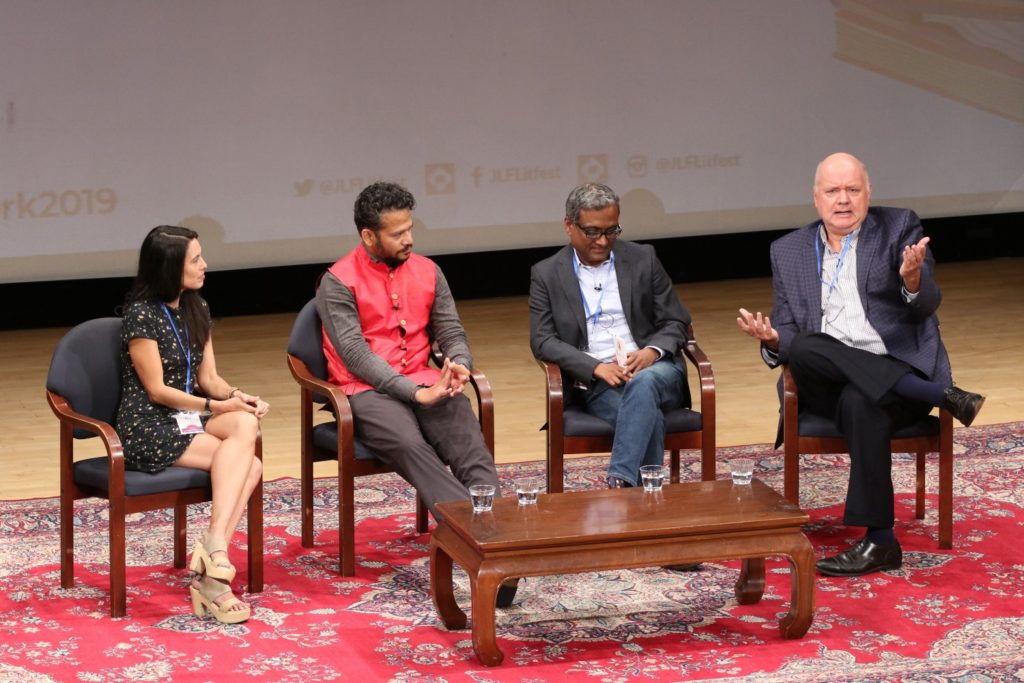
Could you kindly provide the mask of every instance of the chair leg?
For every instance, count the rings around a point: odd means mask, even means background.
[[[174,506],[173,554],[173,566],[178,569],[182,569],[186,566],[185,561],[188,547],[187,528],[187,505],[179,503]]]
[[[428,532],[428,511],[426,505],[418,493],[416,495],[416,532],[422,534]]]
[[[926,472],[926,452],[917,452],[915,465],[916,473],[916,490],[915,513],[916,519],[923,519],[925,515]]]
[[[713,481],[717,478],[716,459],[716,450],[713,437],[709,437],[706,433],[702,438],[701,455],[701,481]]]
[[[951,433],[942,435],[939,457],[939,547],[943,549],[951,549],[953,532],[952,525],[953,481],[953,459],[951,430],[947,430]]]
[[[784,497],[793,504],[799,506],[799,455],[797,447],[787,442],[784,445]]]
[[[548,431],[547,464],[547,493],[561,493],[564,489],[564,455],[561,443],[555,444]]]
[[[340,572],[342,576],[355,576],[354,530],[354,481],[352,477],[344,477],[339,470],[338,484],[339,512],[339,540]]]
[[[263,592],[264,584],[263,570],[264,550],[263,483],[261,478],[254,489],[247,504],[247,545],[248,577],[247,592],[252,593]]]
[[[314,482],[313,473],[313,464],[311,458],[303,454],[300,466],[300,506],[301,528],[301,546],[308,548],[314,547],[313,530],[314,526],[313,495]]]
[[[108,511],[109,517],[109,557],[111,617],[122,617],[126,615],[126,557],[125,534],[125,513],[123,501],[111,500]]]
[[[73,518],[74,512],[74,501],[72,491],[62,491],[60,502],[60,551],[61,573],[61,587],[67,589],[74,587],[74,522]]]
[[[680,449],[674,449],[670,451],[670,483],[679,483],[680,479]]]

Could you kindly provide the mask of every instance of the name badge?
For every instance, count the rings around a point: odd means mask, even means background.
[[[204,431],[199,412],[195,411],[182,411],[175,414],[174,416],[181,434],[194,434],[203,433]]]
[[[614,341],[615,358],[618,365],[625,367],[627,363],[627,354],[623,340],[618,335],[614,335],[613,341]]]

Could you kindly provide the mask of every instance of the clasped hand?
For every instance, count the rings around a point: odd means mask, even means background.
[[[215,401],[211,402],[211,411],[215,414],[225,413],[235,411],[240,411],[252,413],[258,418],[264,417],[268,412],[270,407],[268,403],[262,400],[257,396],[247,394],[241,391],[237,391],[232,397],[221,401]]]
[[[625,365],[620,365],[616,362],[599,363],[594,370],[594,376],[612,386],[619,386],[629,381],[638,372],[650,366],[659,359],[660,355],[655,349],[647,347],[628,353]]]
[[[445,398],[455,396],[463,392],[466,384],[470,379],[470,372],[464,365],[452,362],[446,356],[441,369],[441,375],[435,383],[428,387],[422,387],[415,392],[414,399],[417,403],[427,406],[433,405]]]

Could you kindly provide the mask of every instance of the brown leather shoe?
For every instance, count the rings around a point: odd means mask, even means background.
[[[945,389],[945,408],[959,421],[965,426],[970,426],[976,417],[985,401],[985,397],[979,394],[965,391],[955,386]]]

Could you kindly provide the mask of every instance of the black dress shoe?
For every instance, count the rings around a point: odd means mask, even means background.
[[[515,596],[519,585],[519,578],[505,580],[498,588],[496,599],[496,607],[501,608],[506,608],[512,605]]]
[[[985,397],[979,394],[965,391],[955,386],[945,389],[945,408],[959,421],[965,426],[970,426],[976,417],[985,401]]]
[[[815,565],[820,573],[828,576],[847,577],[859,576],[875,572],[896,569],[902,567],[902,551],[899,543],[880,545],[876,544],[865,537],[853,547],[835,556],[819,560]]]
[[[625,488],[633,486],[629,482],[617,477],[609,475],[607,478],[607,487],[610,489]]]
[[[661,567],[666,570],[678,572],[691,572],[698,571],[702,568],[702,563],[682,563],[684,564],[664,565]]]

